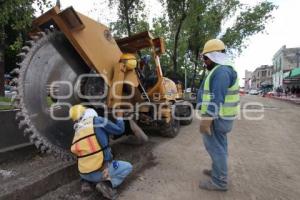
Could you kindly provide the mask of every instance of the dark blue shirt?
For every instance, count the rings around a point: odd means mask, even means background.
[[[227,66],[221,66],[215,70],[211,76],[210,83],[210,92],[212,95],[211,102],[212,104],[208,106],[207,114],[211,116],[216,118],[218,117],[219,109],[221,104],[224,104],[225,98],[226,95],[229,88],[233,86],[237,78],[237,74],[231,67]],[[204,85],[205,81],[203,81],[198,91],[197,98],[197,102],[200,103],[202,102],[202,96],[204,89]]]
[[[109,143],[109,135],[119,135],[123,134],[125,129],[124,122],[122,118],[117,118],[116,122],[114,123],[108,120],[106,122],[106,119],[102,117],[95,117],[94,120],[94,128],[96,133],[97,139],[100,144],[102,148],[108,147]],[[107,148],[103,151],[104,155],[104,161],[111,161],[112,159],[111,147]]]

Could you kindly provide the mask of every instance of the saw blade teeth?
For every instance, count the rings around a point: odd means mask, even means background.
[[[40,148],[42,146],[42,142],[40,140],[36,140],[34,143],[37,148]]]
[[[22,52],[20,53],[16,56],[22,59],[22,60],[25,59],[26,55],[26,53]]]
[[[28,52],[30,51],[30,47],[29,46],[26,46],[22,47],[21,51],[22,49],[22,51],[27,53]]]
[[[13,75],[17,75],[18,76],[20,72],[20,69],[18,68],[13,69],[10,73],[10,75],[15,76]]]
[[[12,106],[15,108],[20,108],[20,103],[18,101],[14,101],[13,103],[12,101]]]
[[[17,97],[15,101],[16,106],[21,109],[16,114],[16,118],[19,123],[19,127],[29,139],[41,152],[46,153],[51,153],[64,160],[68,159],[73,158],[67,150],[57,145],[52,144],[48,139],[47,135],[39,130],[34,124],[34,120],[36,117],[31,116],[32,110],[28,106],[26,101],[27,89],[27,83],[28,81],[27,76],[33,68],[30,68],[31,63],[31,59],[39,49],[45,44],[62,36],[61,32],[54,30],[49,30],[49,29],[44,32],[40,32],[36,34],[32,37],[32,40],[26,41],[25,45],[22,49],[22,52],[18,55],[22,60],[19,59],[18,67],[12,72],[18,77],[15,82],[17,89]],[[54,87],[52,88],[47,88],[47,93],[49,94],[51,89],[52,94],[58,94],[60,89],[59,87]],[[61,109],[61,106],[58,105],[53,108],[56,109]],[[44,95],[45,90],[42,94]]]
[[[51,33],[50,29],[45,29],[45,33],[47,34]]]
[[[32,35],[34,36],[30,36],[31,39],[35,41],[39,40],[40,37],[36,35]]]
[[[33,132],[31,128],[25,128],[24,133],[25,136],[27,136],[31,134]]]
[[[46,153],[46,152],[48,149],[49,148],[44,145],[42,143],[41,146],[38,148],[40,149],[42,153]]]
[[[15,86],[16,85],[18,84],[18,78],[13,78],[11,81],[11,85]]]
[[[46,33],[44,32],[38,32],[37,35],[41,37],[47,36],[46,35]]]
[[[34,145],[37,139],[36,135],[35,134],[31,134],[29,137],[30,142],[34,143]]]
[[[26,126],[28,126],[26,120],[24,119],[25,120],[20,120],[18,127],[20,129],[22,129]]]
[[[24,118],[24,114],[20,111],[16,113],[15,119],[18,120],[21,118]]]
[[[52,153],[52,150],[49,148],[48,148],[45,153],[50,154]]]
[[[35,42],[33,40],[29,40],[25,42],[25,44],[32,47],[33,45],[34,47]]]

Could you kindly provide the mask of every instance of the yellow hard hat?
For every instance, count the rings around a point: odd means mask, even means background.
[[[213,39],[208,41],[207,41],[204,46],[202,54],[204,54],[216,51],[220,51],[225,50],[225,45],[221,40],[217,39]]]
[[[134,54],[130,53],[126,53],[122,54],[122,55],[120,59],[121,62],[124,62],[125,65],[127,70],[131,70],[137,67],[137,63],[136,56]]]
[[[80,119],[86,110],[86,106],[85,108],[83,105],[77,104],[79,105],[75,105],[70,108],[69,113],[69,117],[74,121],[76,121]]]

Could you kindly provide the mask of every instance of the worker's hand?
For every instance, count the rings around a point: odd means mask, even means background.
[[[102,172],[102,180],[110,180],[109,168],[107,167],[106,166]]]
[[[204,116],[206,117],[202,117],[200,121],[200,133],[205,134],[211,135],[211,127],[213,120],[213,118],[211,117]]]
[[[124,116],[124,112],[120,111],[119,111],[117,112],[116,113],[116,117],[121,118]]]

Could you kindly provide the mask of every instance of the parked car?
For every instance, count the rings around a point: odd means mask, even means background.
[[[245,89],[241,88],[239,90],[239,94],[241,95],[245,95],[246,94]]]
[[[254,89],[253,89],[249,91],[249,94],[252,95],[258,95],[259,93],[259,91]]]
[[[14,91],[12,90],[12,86],[6,85],[5,86],[5,97],[10,98],[12,98],[15,94],[16,96],[16,91]]]

